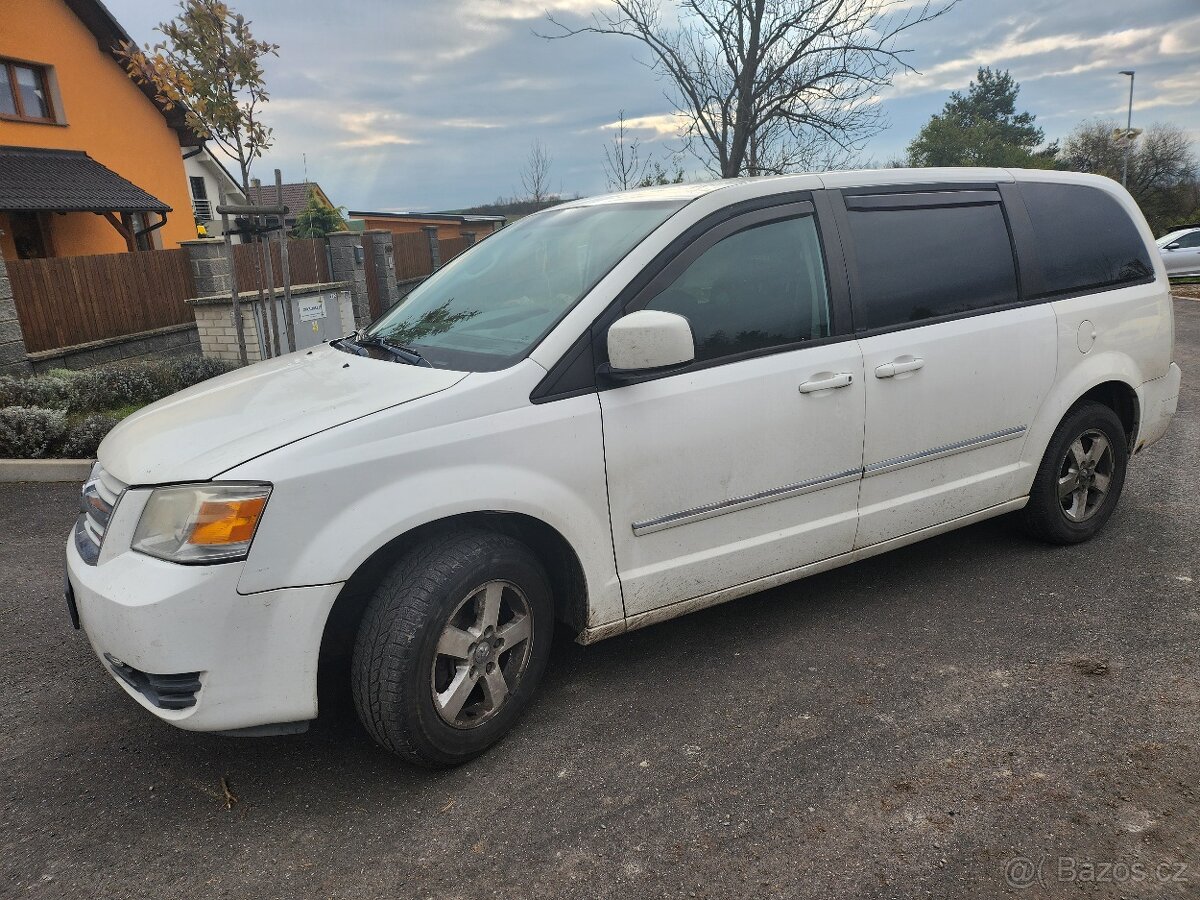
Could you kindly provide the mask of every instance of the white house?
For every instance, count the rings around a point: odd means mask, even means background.
[[[245,203],[245,198],[237,181],[205,144],[195,148],[184,148],[183,157],[197,229],[203,227],[208,237],[222,237],[224,233],[221,227],[221,221],[215,210],[219,203],[222,190],[230,203]]]

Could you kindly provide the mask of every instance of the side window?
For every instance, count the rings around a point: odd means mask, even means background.
[[[829,300],[820,245],[813,216],[804,216],[755,226],[726,237],[701,254],[671,284],[648,303],[647,308],[677,313],[689,319],[696,342],[696,360],[701,361],[825,337],[830,334]]]
[[[875,329],[1013,303],[1018,300],[1016,274],[1007,226],[998,202],[975,205],[902,208],[882,207],[847,211],[855,248],[859,280],[857,295],[852,298],[856,330]]]
[[[1129,216],[1114,198],[1102,190],[1084,185],[1031,182],[1018,184],[1031,220],[1047,294],[1064,293],[1137,282],[1153,278],[1153,269],[1144,241]]]
[[[1195,231],[1180,238],[1175,242],[1179,249],[1191,249],[1200,248],[1200,231]]]

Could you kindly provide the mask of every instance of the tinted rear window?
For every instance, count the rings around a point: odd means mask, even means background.
[[[1047,294],[1074,292],[1145,281],[1153,278],[1153,268],[1145,245],[1134,223],[1115,199],[1102,190],[1084,185],[1041,183],[1020,183],[1019,187],[1031,220],[1044,281],[1043,291]]]
[[[858,262],[859,290],[853,299],[856,330],[868,330],[1014,303],[1018,298],[1015,267],[1005,219],[998,203],[984,205],[855,210],[848,212]]]

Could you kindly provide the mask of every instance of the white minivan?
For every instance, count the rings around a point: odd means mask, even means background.
[[[179,728],[248,735],[301,731],[318,715],[318,675],[346,674],[363,725],[384,748],[423,765],[461,764],[501,738],[532,700],[557,622],[585,644],[810,575],[1001,514],[1016,513],[1033,536],[1062,545],[1090,539],[1115,510],[1130,456],[1161,438],[1175,410],[1180,384],[1167,279],[1151,233],[1129,194],[1108,178],[1041,171],[929,169],[827,173],[670,186],[572,201],[518,221],[454,259],[364,332],[221,376],[152,405],[127,418],[102,443],[67,550],[67,602],[104,665],[136,703]]]

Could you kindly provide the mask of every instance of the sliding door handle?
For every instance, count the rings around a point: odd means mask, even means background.
[[[875,377],[880,378],[891,378],[897,375],[918,370],[924,366],[923,358],[902,357],[879,366],[875,370]]]
[[[842,373],[827,375],[822,373],[821,377],[804,382],[799,385],[799,392],[803,394],[846,387],[852,384],[853,378],[852,373]]]

